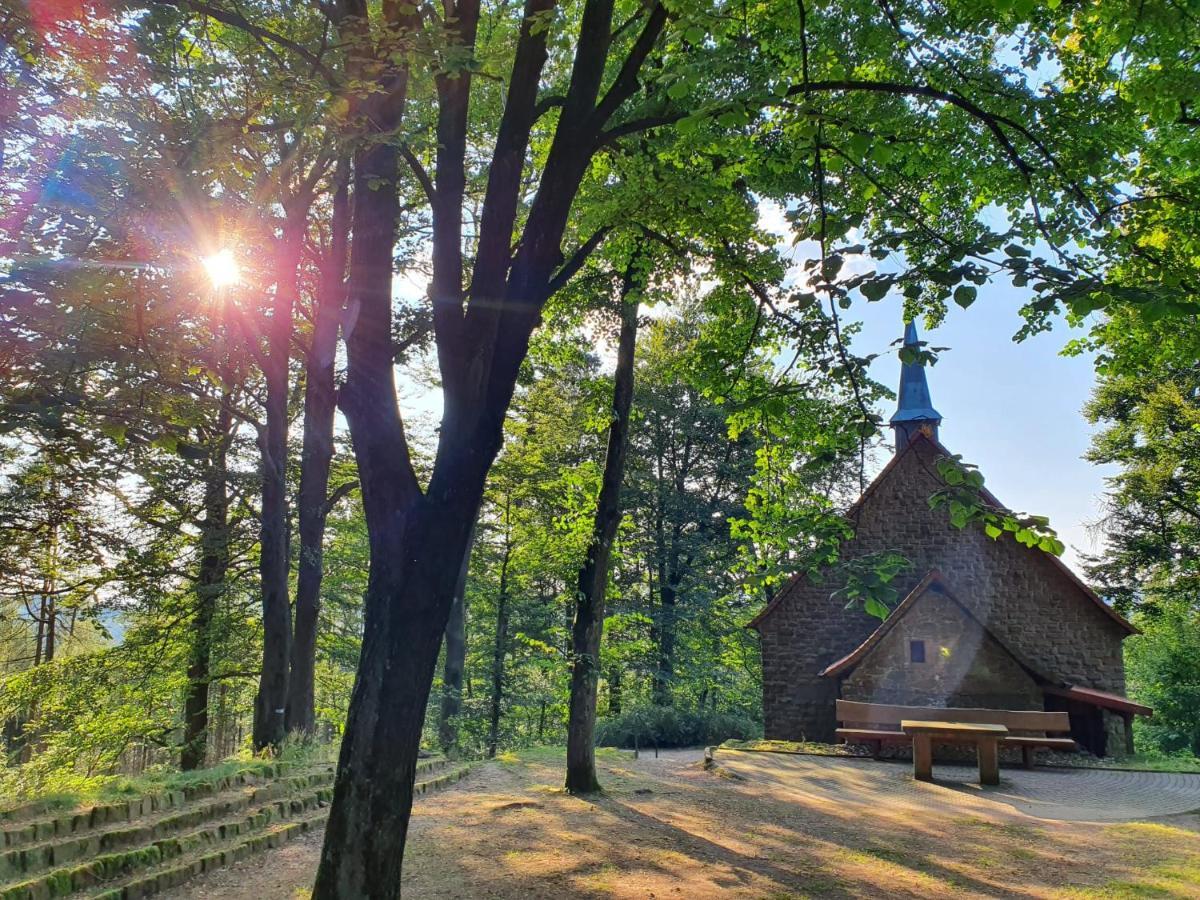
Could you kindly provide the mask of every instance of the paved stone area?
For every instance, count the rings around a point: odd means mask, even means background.
[[[721,750],[715,755],[718,766],[747,781],[766,782],[798,800],[822,806],[834,805],[866,814],[885,805],[893,811],[949,807],[983,815],[1014,815],[1049,820],[1084,822],[1121,822],[1200,811],[1200,775],[1084,769],[1041,769],[1002,768],[1000,786],[982,787],[977,782],[977,767],[934,763],[934,783],[914,781],[909,762],[888,762],[848,758]]]

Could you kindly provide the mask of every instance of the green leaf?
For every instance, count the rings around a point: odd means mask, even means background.
[[[872,616],[881,620],[886,620],[890,614],[888,607],[874,597],[867,597],[864,603],[864,610],[867,614]]]
[[[954,290],[953,297],[955,303],[963,309],[969,308],[976,301],[978,292],[976,287],[969,285],[960,285]]]

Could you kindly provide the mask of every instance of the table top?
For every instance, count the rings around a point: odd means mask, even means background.
[[[955,734],[962,735],[993,736],[1005,736],[1009,730],[1005,725],[968,723],[945,721],[903,720],[900,724],[902,732],[909,733]]]

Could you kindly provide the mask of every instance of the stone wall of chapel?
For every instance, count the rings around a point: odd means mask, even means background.
[[[939,569],[953,594],[1010,649],[1035,669],[1053,678],[1121,694],[1125,688],[1121,643],[1125,630],[1100,610],[1045,553],[1018,545],[1007,535],[992,541],[978,527],[953,528],[944,509],[929,509],[928,499],[941,485],[934,466],[940,452],[932,443],[919,440],[862,501],[855,513],[856,536],[843,547],[843,559],[886,550],[897,550],[914,563],[896,582],[902,597],[932,569]],[[835,682],[817,674],[863,641],[879,623],[859,610],[847,610],[829,595],[841,586],[831,573],[817,583],[801,577],[784,588],[778,606],[760,624],[764,678],[764,719],[767,738],[795,740],[833,740]]]
[[[942,707],[978,707],[1004,709],[1041,709],[1043,695],[1032,677],[976,622],[953,601],[935,590],[927,590],[841,682],[842,698],[870,703]],[[913,662],[909,644],[920,640],[924,649],[924,661]]]

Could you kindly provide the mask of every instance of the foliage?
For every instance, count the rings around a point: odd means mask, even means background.
[[[1128,638],[1126,654],[1128,684],[1132,695],[1155,710],[1152,720],[1136,723],[1135,739],[1139,750],[1158,750],[1168,753],[1184,752],[1200,757],[1200,612],[1194,603],[1177,600],[1160,601],[1134,617],[1143,634]]]
[[[846,600],[846,608],[854,608],[860,605],[867,614],[883,620],[888,617],[898,598],[898,590],[892,583],[896,577],[912,568],[911,562],[901,554],[894,551],[883,551],[878,553],[866,554],[840,563],[835,569],[845,584],[834,593],[835,598]]]
[[[946,507],[952,526],[962,529],[972,524],[981,526],[988,537],[996,541],[1006,534],[1010,534],[1014,540],[1026,547],[1034,547],[1057,556],[1063,552],[1064,546],[1050,526],[1047,517],[1013,512],[999,505],[984,487],[984,477],[975,466],[963,462],[960,456],[941,457],[936,464],[937,473],[947,486],[932,494],[928,501],[931,508]]]
[[[1200,403],[1200,326],[1194,316],[1168,322],[1147,322],[1126,310],[1112,313],[1076,346],[1095,350],[1100,379],[1085,413],[1099,428],[1087,457],[1094,462],[1119,467],[1107,480],[1108,493],[1099,527],[1104,539],[1103,553],[1089,559],[1088,573],[1100,592],[1144,631],[1126,641],[1130,693],[1155,709],[1154,719],[1136,724],[1139,749],[1200,753],[1200,605],[1196,601],[1200,578]]]

